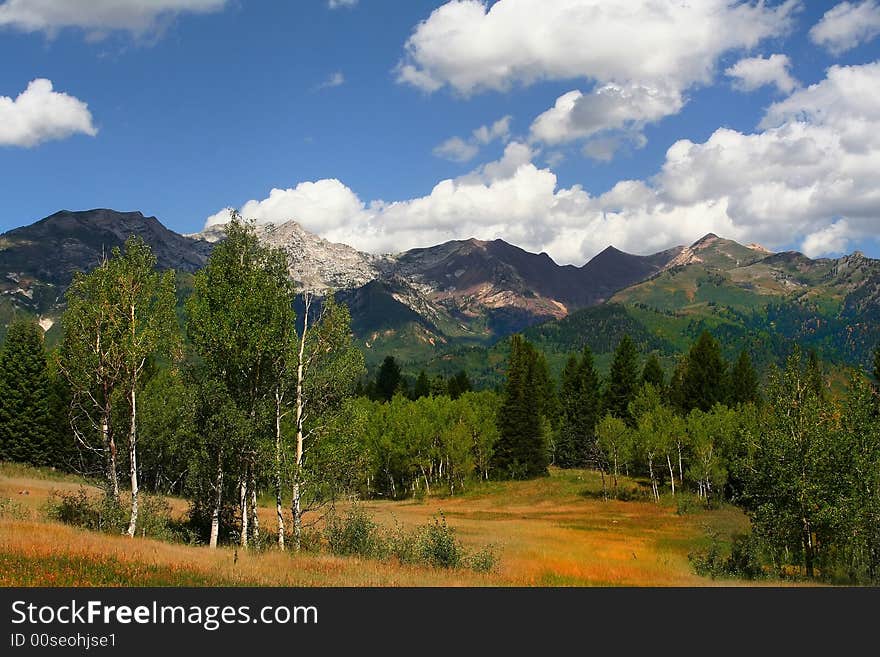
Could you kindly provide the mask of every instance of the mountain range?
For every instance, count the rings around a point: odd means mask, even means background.
[[[694,243],[646,256],[627,254],[610,246],[580,267],[556,264],[546,253],[534,254],[504,241],[458,240],[396,254],[372,255],[328,241],[292,222],[257,227],[260,239],[287,252],[291,276],[300,291],[322,296],[333,293],[351,309],[353,329],[372,365],[391,352],[412,366],[447,372],[464,365],[488,381],[496,377],[506,335],[523,330],[556,360],[588,343],[603,358],[623,333],[630,333],[645,348],[671,360],[703,329],[713,330],[732,349],[748,348],[759,361],[774,361],[796,340],[821,350],[825,357],[853,365],[867,362],[869,351],[880,338],[880,262],[856,253],[837,259],[810,259],[797,252],[773,253],[756,244],[744,245],[709,234]],[[76,271],[89,271],[130,235],[139,235],[153,248],[159,268],[177,270],[182,290],[225,234],[221,225],[193,235],[180,235],[140,213],[100,209],[80,212],[62,211],[0,236],[0,326],[16,311],[36,314],[50,334],[63,308],[63,294]]]

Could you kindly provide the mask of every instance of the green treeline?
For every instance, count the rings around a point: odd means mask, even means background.
[[[458,494],[488,479],[526,479],[548,475],[550,467],[595,469],[602,474],[604,498],[631,498],[635,480],[649,500],[696,499],[709,508],[738,504],[752,520],[747,559],[762,571],[856,582],[880,582],[880,405],[876,386],[862,372],[853,375],[845,392],[832,394],[819,357],[793,346],[786,363],[758,373],[746,351],[728,363],[718,340],[704,331],[667,374],[655,352],[644,354],[626,333],[617,343],[607,376],[600,375],[589,347],[569,356],[558,380],[551,376],[545,355],[521,335],[511,336],[504,384],[496,390],[474,390],[465,371],[450,377],[407,376],[391,354],[371,379],[366,379],[363,356],[353,343],[347,307],[305,294],[297,317],[285,253],[261,244],[252,225],[235,217],[204,268],[195,274],[191,291],[180,313],[173,273],[158,273],[149,247],[134,237],[87,275],[79,274],[68,292],[61,346],[47,354],[39,326],[24,320],[13,321],[0,351],[0,458],[77,471],[103,482],[108,502],[125,510],[125,531],[133,537],[144,523],[140,492],[185,496],[190,502],[190,531],[206,544],[301,546],[307,526],[343,496],[394,498]],[[276,509],[271,527],[261,526],[255,509],[268,501]],[[876,351],[874,377],[880,376],[880,350]]]

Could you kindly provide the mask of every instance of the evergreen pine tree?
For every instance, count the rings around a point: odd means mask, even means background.
[[[687,371],[687,355],[682,355],[678,360],[672,374],[668,389],[668,393],[669,403],[682,414],[687,414],[685,398],[684,385],[685,375]]]
[[[377,374],[375,386],[377,397],[383,401],[390,401],[400,387],[402,378],[400,368],[394,357],[389,355],[384,360]]]
[[[550,372],[544,352],[536,351],[531,343],[527,343],[531,354],[532,384],[538,403],[538,412],[554,429],[558,428],[560,416],[560,406],[555,384]]]
[[[575,448],[575,433],[573,429],[573,418],[577,415],[580,381],[578,374],[578,360],[575,355],[570,355],[563,370],[561,377],[559,397],[562,416],[560,429],[556,437],[554,463],[561,467],[573,467],[576,461]]]
[[[684,373],[682,383],[682,410],[689,412],[696,407],[707,413],[715,404],[727,401],[727,363],[722,356],[719,344],[708,331],[704,331],[690,350],[687,360],[687,367]]]
[[[656,353],[652,353],[646,361],[642,373],[642,383],[652,384],[657,390],[661,391],[665,390],[666,385],[664,373],[659,359]]]
[[[416,399],[429,396],[431,392],[429,380],[425,371],[421,370],[416,380],[413,391],[413,398]]]
[[[826,385],[820,361],[817,352],[812,348],[809,352],[807,367],[807,379],[809,387],[820,401],[826,401]]]
[[[465,371],[461,370],[455,375],[449,379],[447,387],[448,395],[454,400],[459,398],[463,394],[472,390],[471,383]]]
[[[71,399],[71,391],[68,383],[60,372],[57,358],[48,358],[49,394],[50,442],[49,454],[52,456],[49,465],[68,471],[73,471],[77,469],[88,472],[99,471],[100,465],[95,454],[78,450],[75,435],[68,419],[70,411]]]
[[[51,453],[54,441],[51,417],[51,394],[42,329],[33,321],[17,319],[9,326],[5,341],[0,352],[0,459],[42,465],[53,464],[56,456]]]
[[[562,388],[560,395],[561,414],[556,453],[556,462],[561,467],[585,467],[589,462],[595,441],[595,428],[599,419],[600,407],[599,379],[595,368],[592,351],[586,346],[579,362],[573,355],[569,360],[563,373]]]
[[[751,359],[747,351],[743,350],[740,354],[731,372],[730,381],[730,402],[734,405],[748,403],[756,403],[759,399],[758,385],[759,385],[757,373],[752,365]]]
[[[624,335],[616,348],[611,367],[608,385],[605,396],[605,411],[623,420],[632,425],[633,420],[629,411],[629,404],[635,397],[639,387],[638,356],[636,345],[628,335]]]
[[[445,378],[441,374],[437,374],[430,382],[430,396],[437,397],[448,394],[448,384]]]
[[[492,459],[492,469],[496,477],[521,479],[546,475],[548,462],[541,407],[543,403],[540,392],[539,357],[532,345],[520,335],[513,335],[511,339],[511,345],[504,396],[498,416],[499,439],[496,443]]]

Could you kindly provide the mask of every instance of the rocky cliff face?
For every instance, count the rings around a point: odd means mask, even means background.
[[[379,271],[376,266],[377,257],[356,250],[348,245],[330,242],[305,230],[296,221],[290,221],[280,225],[263,225],[258,228],[260,238],[266,243],[274,247],[283,249],[288,257],[290,274],[299,289],[322,295],[330,291],[358,288],[380,277]]]

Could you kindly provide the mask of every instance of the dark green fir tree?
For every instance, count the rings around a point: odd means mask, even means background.
[[[555,458],[556,464],[562,467],[583,467],[588,465],[595,440],[595,430],[600,411],[600,401],[599,379],[595,368],[592,351],[586,346],[580,360],[574,356],[570,357],[563,372],[560,393],[560,425],[557,437]]]
[[[659,358],[656,353],[652,353],[646,361],[642,371],[642,384],[649,384],[662,393],[666,388],[665,376]]]
[[[390,356],[386,356],[376,376],[375,387],[376,396],[383,401],[390,401],[401,386],[402,380],[401,370],[395,358]]]
[[[472,390],[472,386],[469,378],[464,370],[460,370],[457,374],[450,378],[447,385],[448,396],[453,399],[457,399],[463,394]]]
[[[720,343],[707,331],[703,331],[688,353],[687,366],[682,379],[681,401],[682,411],[689,412],[696,408],[707,413],[715,404],[727,401],[727,363],[721,353]]]
[[[499,436],[492,458],[492,471],[497,478],[525,479],[547,474],[548,460],[547,445],[541,408],[543,404],[538,355],[533,346],[520,335],[513,335],[511,339],[506,384],[498,417]]]
[[[10,325],[0,353],[0,459],[43,465],[52,464],[54,459],[52,452],[54,433],[51,415],[52,393],[47,368],[47,359],[43,341],[43,332],[39,325],[30,320],[16,319]]]
[[[826,384],[820,360],[814,348],[809,351],[807,366],[807,380],[810,389],[822,403],[826,400]]]
[[[754,368],[750,357],[747,351],[743,350],[740,354],[731,372],[730,379],[730,401],[732,405],[751,403],[757,403],[759,400],[759,385],[758,376]]]
[[[431,392],[430,382],[425,371],[421,370],[415,382],[413,390],[413,398],[418,399],[424,397],[430,396]]]
[[[624,420],[631,425],[633,421],[629,411],[629,406],[635,397],[640,386],[640,378],[638,368],[638,352],[635,344],[629,335],[624,335],[616,348],[611,366],[608,384],[604,398],[605,412]]]

